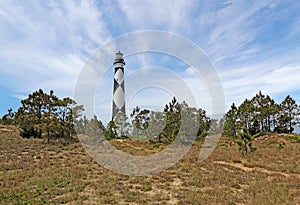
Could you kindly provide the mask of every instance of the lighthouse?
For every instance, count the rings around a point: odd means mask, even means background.
[[[124,68],[125,62],[123,58],[123,53],[120,52],[120,51],[116,53],[116,55],[115,60],[113,64],[114,66],[114,79],[113,94],[112,113],[112,120],[115,120],[116,117],[124,117],[125,115],[125,98],[124,79]]]

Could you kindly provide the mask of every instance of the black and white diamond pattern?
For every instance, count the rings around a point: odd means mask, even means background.
[[[125,98],[124,79],[124,68],[122,67],[117,67],[115,69],[114,80],[114,84],[113,103],[113,112],[112,119],[114,120],[118,113],[121,112],[124,114],[125,114]]]
[[[118,84],[122,84],[124,79],[124,74],[121,68],[119,69],[117,69],[115,73],[114,77]]]
[[[114,102],[117,107],[117,108],[121,109],[125,102],[124,101],[125,96],[124,91],[120,85],[115,92],[113,98]]]

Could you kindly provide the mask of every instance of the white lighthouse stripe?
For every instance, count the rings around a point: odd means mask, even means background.
[[[125,65],[122,63],[115,63],[114,66],[117,67],[123,67]]]
[[[125,95],[123,89],[120,87],[118,87],[114,94],[113,98],[116,106],[117,106],[118,109],[121,109],[125,102]]]
[[[115,80],[119,83],[117,84],[121,84],[123,82],[124,78],[124,74],[121,69],[118,69],[115,74],[114,76]]]

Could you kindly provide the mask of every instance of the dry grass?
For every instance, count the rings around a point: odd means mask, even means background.
[[[143,177],[132,177],[117,174],[107,170],[96,163],[86,153],[80,143],[66,144],[55,141],[48,144],[42,140],[30,139],[21,139],[14,127],[0,127],[0,204],[300,204],[300,144],[286,138],[278,136],[267,139],[257,139],[254,144],[259,150],[242,159],[236,146],[232,146],[226,139],[222,138],[219,146],[207,160],[199,163],[198,158],[201,143],[197,142],[186,156],[174,166],[156,175]],[[128,153],[139,155],[151,154],[165,148],[162,146],[157,146],[143,142],[137,142],[129,140],[114,140],[112,144]],[[283,148],[278,148],[279,144],[283,144]]]

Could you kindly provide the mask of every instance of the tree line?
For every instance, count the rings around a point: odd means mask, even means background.
[[[237,107],[234,102],[230,108],[228,112],[224,115],[224,134],[233,138],[237,138],[240,133],[246,130],[249,134],[254,135],[260,133],[293,133],[295,126],[300,124],[300,107],[293,98],[289,94],[281,103],[277,104],[269,95],[264,95],[261,91],[254,96],[254,97],[250,99],[246,99]]]
[[[44,138],[49,142],[51,138],[59,138],[70,139],[79,134],[95,137],[101,137],[108,140],[118,138],[129,137],[140,140],[146,140],[155,143],[162,143],[169,144],[173,142],[176,137],[187,137],[197,136],[196,139],[201,139],[209,133],[219,133],[223,130],[223,134],[236,139],[240,136],[249,136],[268,132],[285,133],[292,133],[295,126],[300,124],[300,107],[289,94],[281,103],[277,104],[271,97],[260,92],[251,99],[245,99],[241,105],[237,106],[233,103],[223,119],[219,120],[213,119],[207,116],[206,111],[200,108],[191,107],[185,102],[179,103],[175,97],[170,102],[166,104],[163,111],[152,111],[135,107],[130,115],[121,117],[109,122],[106,126],[95,116],[90,119],[80,113],[85,110],[82,105],[77,105],[75,101],[68,97],[60,99],[56,96],[52,90],[48,94],[41,89],[28,95],[26,99],[22,100],[20,108],[15,112],[11,109],[1,118],[0,123],[8,125],[15,125],[19,127],[21,137],[27,138],[31,137]]]
[[[197,140],[206,136],[212,124],[220,127],[215,130],[220,130],[221,126],[214,120],[208,117],[205,110],[189,107],[187,102],[179,103],[175,97],[167,104],[166,104],[163,111],[151,111],[147,109],[142,109],[137,106],[133,109],[132,113],[128,116],[117,115],[117,118],[109,122],[105,128],[104,124],[95,116],[90,120],[84,116],[76,122],[76,129],[77,133],[92,137],[94,139],[100,136],[104,139],[109,140],[115,138],[125,138],[130,137],[134,139],[148,141],[154,143],[160,143],[169,144],[173,142],[177,136],[186,138],[197,136]],[[182,117],[184,117],[185,122],[182,124]]]
[[[163,111],[151,111],[147,109],[142,109],[137,106],[129,116],[120,116],[122,120],[118,119],[109,122],[106,126],[95,116],[90,119],[80,113],[85,110],[82,105],[77,105],[75,101],[68,97],[61,99],[55,95],[52,90],[48,93],[44,92],[41,88],[33,93],[29,94],[27,98],[21,101],[21,105],[15,113],[10,108],[7,114],[3,115],[0,121],[1,124],[18,126],[22,137],[27,138],[31,137],[38,138],[45,138],[48,142],[52,139],[62,138],[67,139],[72,139],[75,135],[80,134],[95,137],[101,137],[108,140],[116,138],[130,137],[140,140],[146,140],[155,143],[164,143],[169,144],[173,142],[178,134],[182,137],[195,136],[201,138],[206,135],[212,125],[218,126],[217,122],[207,116],[205,110],[189,107],[187,102],[179,103],[175,97],[165,106]],[[183,125],[181,119],[184,115],[186,121]]]

